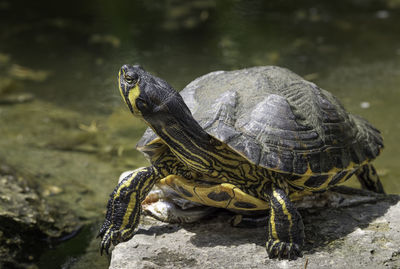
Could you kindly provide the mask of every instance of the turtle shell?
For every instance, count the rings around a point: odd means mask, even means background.
[[[306,173],[321,174],[331,171],[347,170],[351,168],[365,163],[375,158],[383,147],[383,142],[379,131],[362,118],[349,114],[332,94],[305,80],[287,69],[273,66],[265,66],[233,71],[221,71],[213,72],[196,79],[184,88],[180,93],[197,121],[212,136],[227,144],[233,149],[253,163],[269,169],[281,172],[301,175]],[[156,134],[149,128],[137,145],[139,149],[143,149],[157,138]]]

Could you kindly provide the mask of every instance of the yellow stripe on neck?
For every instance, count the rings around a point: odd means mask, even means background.
[[[121,70],[120,69],[118,76],[118,84],[120,93],[123,100],[125,100],[123,92],[121,85]],[[125,71],[123,70],[122,71],[122,72],[124,72],[125,75]]]

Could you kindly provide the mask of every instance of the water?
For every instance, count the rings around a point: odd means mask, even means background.
[[[132,149],[145,126],[141,122],[133,121],[123,106],[116,85],[117,70],[124,63],[137,63],[166,80],[174,87],[179,90],[196,77],[214,70],[230,70],[258,65],[277,65],[287,67],[336,95],[348,110],[366,118],[382,131],[385,141],[385,150],[375,163],[387,192],[400,194],[400,173],[398,166],[400,158],[399,124],[400,105],[400,1],[291,1],[191,1],[121,1],[117,3],[108,1],[70,1],[63,3],[52,1],[17,1],[1,0],[0,5],[0,54],[9,57],[8,66],[16,65],[48,72],[48,78],[41,82],[13,77],[24,90],[35,95],[35,102],[23,106],[19,105],[3,108],[5,115],[14,115],[13,119],[30,117],[38,119],[58,108],[74,115],[71,126],[90,126],[92,119],[96,121],[105,139],[96,136],[97,142],[93,147],[101,148],[102,171],[91,184],[85,166],[71,164],[66,171],[54,172],[55,165],[48,167],[57,177],[66,190],[59,198],[71,201],[79,188],[67,183],[76,180],[85,187],[92,196],[81,206],[82,215],[91,213],[90,219],[101,219],[107,196],[115,184],[111,179],[122,169],[145,164],[145,160]],[[40,125],[18,120],[8,120],[9,126],[15,132],[2,138],[8,152],[1,152],[13,163],[20,163],[19,159],[36,151],[26,144],[38,142],[43,137],[38,135],[18,140],[15,135],[19,133],[35,134],[39,132],[51,132]],[[112,155],[116,166],[112,169],[105,168],[108,161],[107,145],[112,153],[122,148],[125,153]],[[24,159],[23,168],[37,172],[39,165],[32,159]],[[88,165],[96,175],[96,156]],[[7,68],[1,76],[14,76]],[[68,140],[72,135],[68,132],[62,140]],[[59,264],[64,264],[65,259],[60,258]],[[96,185],[100,181],[105,183]]]

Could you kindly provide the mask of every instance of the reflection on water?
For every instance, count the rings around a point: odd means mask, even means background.
[[[32,145],[44,145],[48,148],[100,154],[101,161],[105,163],[112,159],[121,166],[103,170],[96,180],[104,180],[104,185],[94,187],[92,183],[86,185],[87,191],[95,197],[91,206],[89,201],[83,212],[92,212],[91,207],[102,208],[115,182],[109,179],[124,168],[145,164],[143,158],[131,150],[145,126],[133,120],[123,107],[116,86],[116,72],[123,63],[140,63],[148,70],[165,79],[178,90],[196,77],[214,70],[229,70],[258,65],[280,65],[292,70],[335,94],[349,111],[364,116],[382,131],[386,147],[382,155],[375,162],[388,193],[400,193],[400,172],[398,168],[400,152],[398,116],[400,113],[400,1],[260,1],[181,1],[177,0],[153,1],[70,1],[63,3],[55,1],[21,1],[1,0],[0,5],[0,95],[7,93],[8,103],[21,103],[14,106],[0,106],[0,119],[11,131],[2,135],[2,142],[8,150],[0,152],[0,156],[8,158],[11,162],[20,164],[20,156],[35,156]],[[66,189],[75,192],[79,187],[71,187],[62,178],[72,177],[85,184],[88,172],[69,170],[58,177]],[[38,164],[30,158],[24,160],[24,168],[37,171]],[[61,127],[72,131],[61,134],[51,128]],[[17,135],[24,134],[31,138],[25,140]],[[94,215],[101,217],[101,210],[96,209]],[[56,108],[65,111],[54,116]],[[63,119],[70,112],[73,119]],[[35,123],[35,114],[39,118],[41,123]],[[43,142],[43,136],[53,137]],[[55,169],[56,164],[45,169]],[[77,167],[83,168],[81,161]],[[33,95],[35,102],[30,103]],[[44,115],[50,115],[46,121]]]

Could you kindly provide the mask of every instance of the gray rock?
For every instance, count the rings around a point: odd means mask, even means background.
[[[384,196],[358,190],[351,194],[352,201],[323,208],[305,209],[301,211],[305,225],[306,241],[303,253],[303,257],[293,261],[268,259],[264,246],[267,234],[265,227],[253,228],[237,228],[229,226],[230,212],[221,212],[215,216],[195,224],[166,224],[147,217],[143,218],[138,232],[130,241],[117,245],[112,252],[110,268],[114,269],[127,268],[400,268],[400,196]]]

